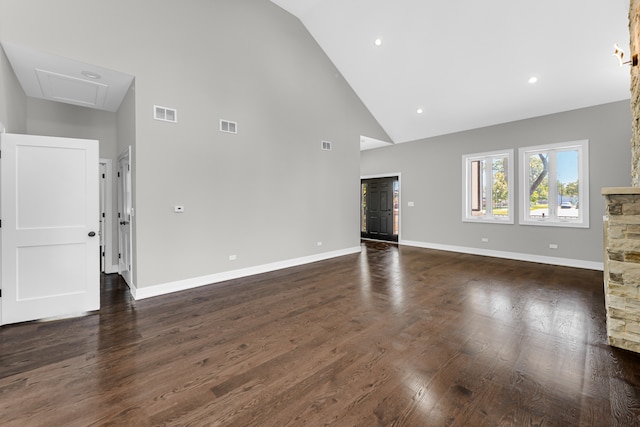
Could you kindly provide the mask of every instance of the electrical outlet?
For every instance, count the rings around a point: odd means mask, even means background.
[[[484,237],[480,240],[484,243],[488,243],[489,242],[489,238],[485,237]]]
[[[181,206],[178,205],[174,206],[174,212],[179,213],[185,212],[184,211],[184,206]]]
[[[322,241],[318,241],[317,244],[318,247],[322,246],[323,242]]]
[[[230,255],[229,258],[230,261],[234,261],[238,258],[237,257],[234,253],[234,255]]]
[[[558,244],[555,244],[551,243],[553,244],[549,244],[549,248],[552,249],[558,249]]]

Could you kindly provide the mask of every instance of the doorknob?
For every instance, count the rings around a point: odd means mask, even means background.
[[[88,233],[89,238],[90,237],[93,237],[97,234],[93,231],[92,231]]]
[[[126,225],[130,223],[127,221],[122,221],[121,220],[120,225]]]

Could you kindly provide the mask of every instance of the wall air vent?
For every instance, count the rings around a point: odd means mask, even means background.
[[[221,119],[220,122],[220,130],[221,132],[237,134],[237,123],[235,122]]]
[[[169,108],[154,105],[154,119],[162,121],[170,122],[175,123],[177,122],[177,110]]]
[[[332,147],[332,143],[329,141],[322,141],[321,144],[321,149],[325,151],[331,151]]]

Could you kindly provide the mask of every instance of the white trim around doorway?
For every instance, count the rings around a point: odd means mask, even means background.
[[[398,237],[398,243],[402,238],[402,213],[403,209],[402,204],[402,175],[399,171],[398,173],[387,173],[368,175],[360,175],[360,183],[366,179],[387,178],[391,178],[398,177],[398,200],[399,212]]]
[[[105,244],[104,271],[105,274],[118,273],[118,265],[113,263],[113,240],[112,236],[113,230],[113,171],[113,163],[112,159],[104,159],[99,159],[99,163],[105,165],[105,219],[105,235],[103,240]]]

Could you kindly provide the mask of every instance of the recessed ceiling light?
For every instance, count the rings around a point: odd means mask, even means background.
[[[528,79],[528,83],[533,84],[535,84],[538,80],[538,78],[534,76],[533,76]]]
[[[376,38],[374,42],[374,43],[376,46],[380,46],[382,45],[382,41],[381,38]]]
[[[423,114],[424,110],[422,108],[418,108],[416,111],[417,114]]]
[[[88,78],[95,79],[100,79],[101,77],[101,75],[97,73],[90,71],[81,71],[81,74],[84,76]]]

